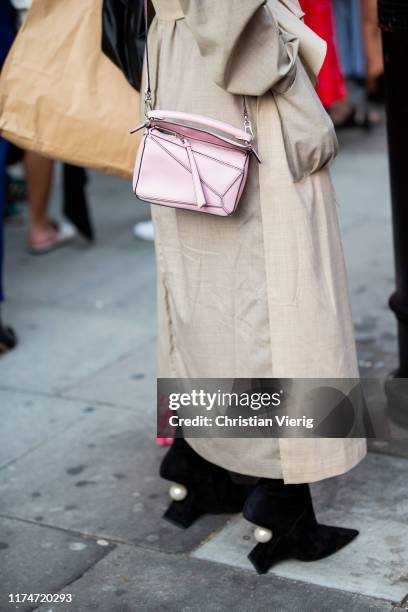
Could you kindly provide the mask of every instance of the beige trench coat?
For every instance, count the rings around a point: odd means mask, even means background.
[[[159,375],[163,377],[209,378],[295,377],[304,378],[357,378],[358,372],[347,283],[333,188],[326,164],[337,154],[333,126],[317,98],[312,84],[323,62],[326,44],[302,23],[299,3],[290,0],[240,0],[152,0],[157,14],[148,33],[155,107],[194,112],[242,126],[242,94],[246,94],[262,165],[252,162],[246,189],[235,215],[225,218],[153,206],[158,276]],[[311,482],[343,473],[358,463],[367,452],[364,439],[192,439],[188,442],[206,459],[238,473],[284,479],[286,483]]]

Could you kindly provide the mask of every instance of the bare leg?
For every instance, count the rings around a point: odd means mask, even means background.
[[[34,152],[27,151],[25,155],[25,165],[30,216],[29,221],[29,242],[31,246],[39,245],[50,242],[55,239],[57,230],[52,224],[48,217],[48,206],[53,170],[53,161]]]
[[[362,18],[362,25],[366,63],[366,72],[367,90],[369,94],[374,93],[377,87],[378,78],[382,75],[384,71],[382,49],[381,31],[378,25],[377,3],[376,0],[361,0]]]
[[[342,127],[349,119],[352,114],[353,116],[355,126],[364,126],[368,118],[369,122],[373,125],[378,125],[381,121],[381,115],[376,111],[366,111],[365,109],[361,109],[352,105],[348,98],[340,100],[333,103],[327,110],[331,117],[335,127]]]

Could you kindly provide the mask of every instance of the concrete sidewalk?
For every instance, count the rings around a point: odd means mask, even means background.
[[[206,517],[184,532],[160,520],[168,501],[166,484],[156,477],[163,450],[155,445],[155,279],[153,246],[133,239],[131,229],[135,220],[149,216],[146,206],[135,202],[126,183],[93,173],[90,189],[98,240],[93,248],[81,243],[37,259],[25,253],[25,227],[7,227],[7,280],[9,298],[4,318],[15,326],[21,339],[18,349],[0,360],[0,611],[21,610],[128,612],[165,610],[169,612],[280,611],[384,611],[408,609],[408,507],[406,490],[407,450],[380,443],[367,460],[347,475],[313,486],[319,518],[360,529],[361,535],[347,548],[326,561],[307,565],[292,561],[279,564],[267,576],[257,576],[245,560],[253,544],[250,526],[240,517]],[[361,371],[365,375],[382,377],[396,366],[396,334],[394,320],[386,305],[393,286],[392,244],[384,129],[369,135],[348,132],[342,139],[342,152],[334,168],[350,280]],[[74,603],[36,604],[9,604],[8,593],[72,593]],[[58,206],[58,187],[54,196],[54,207]]]

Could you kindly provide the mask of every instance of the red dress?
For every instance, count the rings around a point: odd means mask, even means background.
[[[317,91],[324,106],[328,107],[335,102],[347,97],[347,92],[345,80],[341,69],[335,44],[335,33],[333,9],[331,0],[300,0],[302,9],[305,13],[304,21],[311,29],[327,42],[327,54],[318,78],[319,85]]]

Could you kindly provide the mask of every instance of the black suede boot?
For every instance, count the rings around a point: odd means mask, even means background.
[[[233,481],[229,471],[211,463],[199,455],[187,444],[183,438],[176,438],[162,461],[160,468],[160,476],[174,483],[170,488],[170,495],[173,500],[162,517],[180,527],[187,528],[200,516],[207,513],[211,514],[234,513],[242,511],[245,500],[253,489],[253,485],[238,484]]]
[[[17,342],[17,338],[15,333],[13,329],[9,327],[3,325],[1,315],[1,307],[0,310],[0,354],[4,353],[16,347]]]
[[[285,485],[283,480],[274,480],[262,479],[248,497],[244,505],[243,514],[246,519],[259,526],[255,529],[255,537],[259,542],[248,556],[258,573],[266,573],[275,562],[285,558],[294,558],[304,561],[313,561],[329,556],[342,548],[354,539],[358,534],[357,530],[331,526],[321,525],[316,520],[308,484]]]

